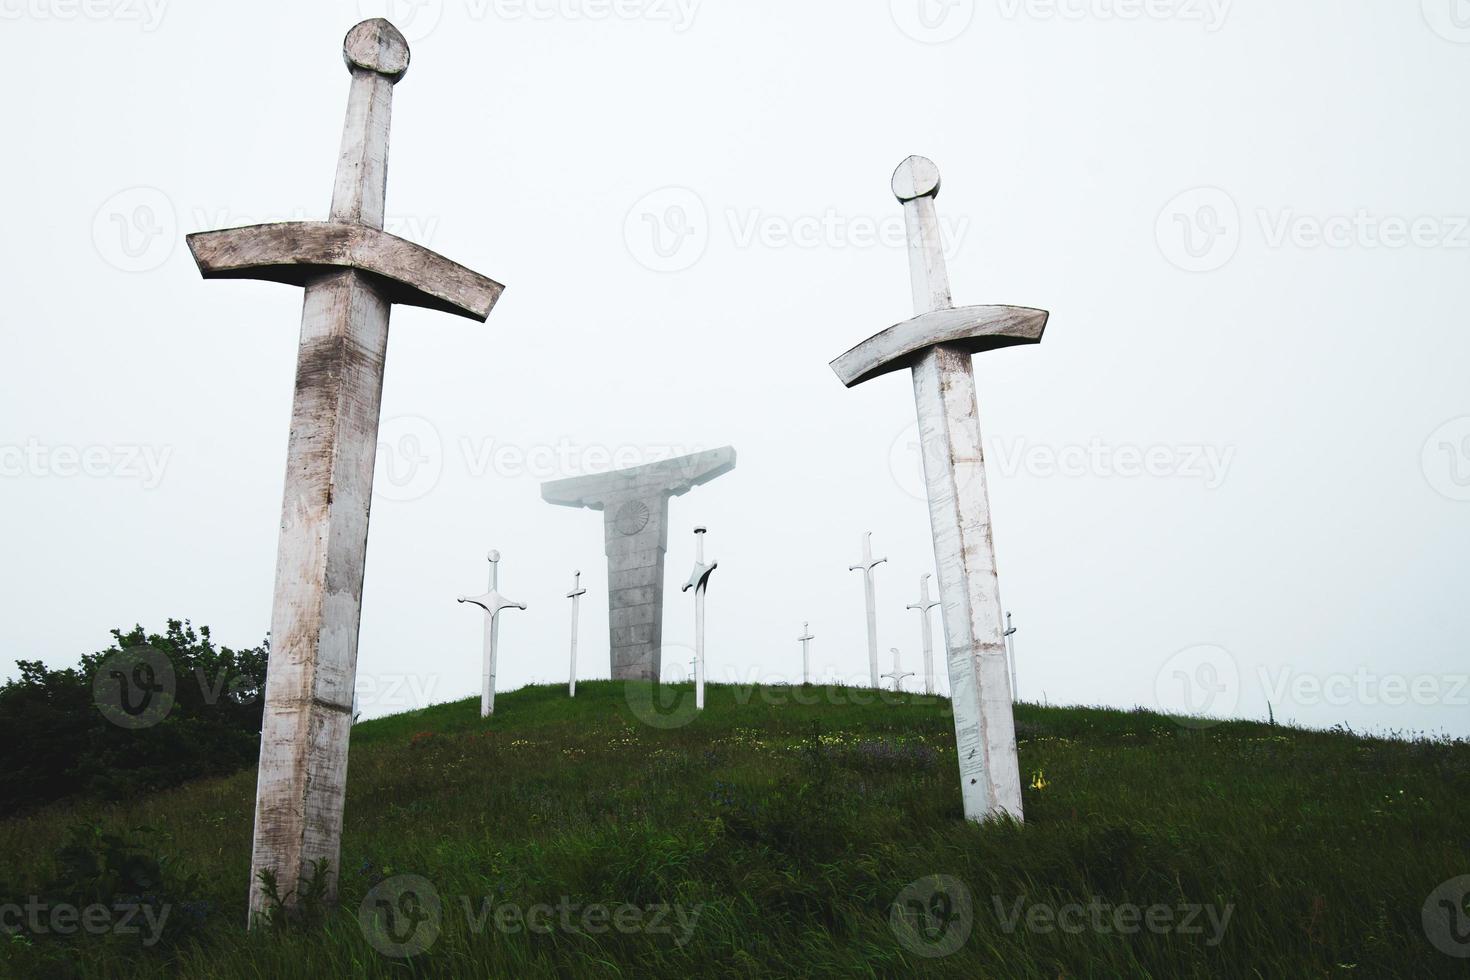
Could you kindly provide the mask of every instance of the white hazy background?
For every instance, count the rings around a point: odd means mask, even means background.
[[[688,671],[694,524],[710,525],[710,680],[799,680],[801,624],[810,621],[821,677],[866,678],[860,536],[874,531],[883,671],[895,645],[919,672],[918,580],[933,562],[906,376],[843,390],[827,361],[912,312],[891,171],[910,152],[939,162],[955,302],[1028,304],[1052,311],[1045,343],[976,359],[1003,598],[1016,617],[1021,697],[1052,702],[1183,708],[1328,726],[1469,734],[1470,534],[1470,238],[1464,93],[1470,78],[1470,8],[1453,0],[1148,0],[827,0],[541,0],[213,4],[141,0],[0,0],[0,45],[13,91],[2,103],[4,326],[0,499],[0,651],[61,666],[107,644],[109,628],[188,617],[230,646],[257,644],[268,630],[301,291],[268,283],[201,281],[182,240],[192,230],[326,216],[348,84],[340,40],[361,17],[389,14],[413,41],[413,67],[396,92],[387,227],[509,285],[487,325],[404,307],[394,310],[361,634],[359,691],[368,716],[477,694],[482,615],[454,598],[484,590],[487,549],[504,552],[502,591],[531,607],[502,619],[501,689],[566,679],[570,575],[584,570],[581,677],[608,676],[602,515],[542,504],[540,481],[729,444],[739,449],[738,470],[673,502],[667,568],[665,677]]]

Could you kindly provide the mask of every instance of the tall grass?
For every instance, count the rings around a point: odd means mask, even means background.
[[[963,820],[948,702],[913,696],[859,704],[852,690],[709,687],[707,710],[682,725],[677,712],[651,724],[644,693],[606,682],[581,684],[574,701],[559,687],[530,688],[498,698],[496,717],[482,722],[472,699],[358,725],[353,734],[339,905],[320,926],[244,931],[255,772],[186,785],[129,805],[63,804],[0,824],[0,882],[9,896],[39,894],[74,824],[132,830],[180,875],[193,875],[190,928],[146,948],[135,936],[16,936],[1,947],[0,967],[16,976],[149,977],[695,977],[754,976],[1119,977],[1466,977],[1468,965],[1431,945],[1420,912],[1437,885],[1470,871],[1470,744],[1442,740],[1390,741],[1237,721],[1196,730],[1151,713],[1017,706],[1027,823],[976,825]],[[405,958],[383,954],[375,903],[398,895],[406,875],[426,880],[403,905],[434,928],[413,935],[423,951]],[[920,896],[917,934],[891,915],[899,896]],[[625,929],[580,918],[588,905],[623,912]],[[549,931],[529,932],[523,916],[536,904],[551,906]],[[921,955],[958,936],[964,941],[946,957]]]

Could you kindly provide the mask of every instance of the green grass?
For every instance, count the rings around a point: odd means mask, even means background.
[[[151,828],[143,837],[179,876],[198,874],[189,898],[208,903],[202,927],[145,949],[135,937],[0,939],[0,968],[15,976],[347,977],[526,977],[923,976],[948,977],[1466,977],[1470,962],[1443,954],[1427,940],[1420,909],[1441,882],[1470,872],[1470,743],[1431,740],[1393,741],[1240,722],[1195,729],[1151,713],[1017,706],[1027,823],[978,825],[963,821],[948,702],[811,687],[807,706],[790,702],[803,689],[710,687],[708,709],[687,724],[663,727],[641,721],[621,683],[583,683],[574,702],[561,687],[530,688],[498,698],[496,718],[482,722],[472,700],[361,724],[353,732],[339,905],[320,926],[249,934],[244,929],[255,772],[190,784],[129,805],[63,804],[0,824],[0,874],[12,892],[52,875],[52,857],[74,824],[95,820],[108,829]],[[442,900],[437,939],[409,960],[382,955],[366,938],[357,913],[375,883],[422,875]],[[548,934],[474,928],[483,908],[559,904],[678,908],[686,928],[590,933],[554,920]],[[971,897],[970,935],[954,954],[926,959],[911,947],[964,935],[963,895],[952,883],[933,932],[917,936],[890,926],[890,908],[907,885],[942,874],[961,883]],[[1045,909],[1095,902],[1110,913],[1134,905],[1179,924],[1191,906],[1203,908],[1187,930],[1096,928],[1097,908],[1067,919],[1068,930],[1044,927]]]

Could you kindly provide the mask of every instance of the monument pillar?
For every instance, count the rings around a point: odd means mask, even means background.
[[[542,486],[543,500],[554,505],[601,510],[604,515],[604,544],[608,565],[609,627],[612,679],[658,681],[661,671],[664,576],[664,559],[668,542],[669,500],[735,469],[736,450],[727,447],[608,473],[549,482]]]

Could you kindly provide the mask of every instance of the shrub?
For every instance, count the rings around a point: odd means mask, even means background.
[[[20,677],[0,687],[0,817],[73,795],[120,800],[204,776],[227,774],[254,763],[258,756],[268,644],[238,652],[213,645],[208,628],[171,619],[165,633],[149,635],[139,626],[127,634],[113,630],[114,644],[106,650],[83,656],[77,668],[52,669],[37,661],[18,661]]]

